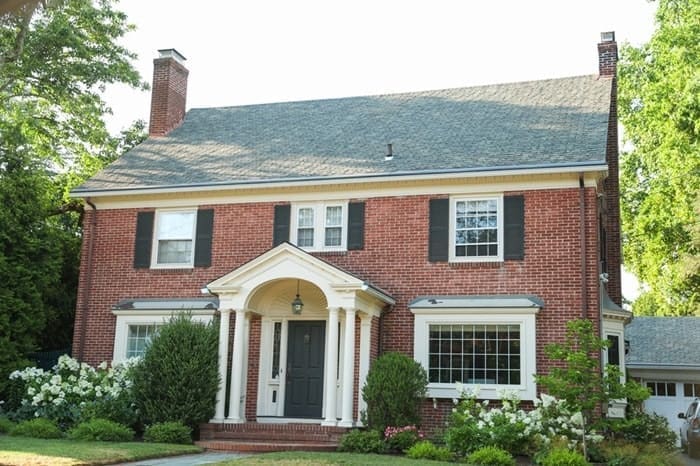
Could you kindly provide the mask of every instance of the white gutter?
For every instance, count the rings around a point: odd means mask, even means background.
[[[354,184],[405,181],[440,180],[459,178],[477,178],[501,176],[523,176],[549,174],[607,172],[608,168],[606,163],[559,166],[540,167],[507,167],[502,169],[472,170],[434,171],[422,173],[390,174],[372,175],[374,174],[328,177],[308,177],[284,179],[279,179],[231,182],[178,185],[161,185],[157,186],[98,190],[73,190],[70,194],[71,198],[100,197],[127,195],[161,194],[191,192],[237,190],[249,190],[253,189],[299,187],[345,184]]]

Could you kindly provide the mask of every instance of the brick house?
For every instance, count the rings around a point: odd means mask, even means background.
[[[173,49],[163,50],[155,62],[149,138],[72,193],[86,202],[84,237],[73,354],[90,364],[138,355],[154,331],[175,312],[191,312],[196,320],[209,321],[220,314],[219,368],[223,380],[212,422],[224,425],[302,421],[330,427],[358,426],[364,405],[360,393],[372,361],[382,352],[399,351],[412,356],[429,372],[429,395],[423,407],[427,426],[437,426],[451,407],[456,381],[480,386],[483,398],[497,399],[501,388],[516,390],[524,401],[538,394],[532,375],[549,369],[543,346],[562,337],[568,320],[586,316],[615,344],[602,358],[624,365],[619,354],[626,314],[621,305],[617,125],[615,80],[617,49],[613,33],[605,33],[599,46],[599,73],[595,75],[401,94],[230,107],[185,110],[187,75],[183,57]]]

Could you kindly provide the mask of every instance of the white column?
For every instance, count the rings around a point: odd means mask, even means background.
[[[325,383],[326,388],[325,399],[325,418],[321,425],[328,426],[333,426],[337,425],[336,405],[337,401],[337,375],[338,369],[337,365],[338,359],[338,308],[329,308],[328,329],[328,346],[326,350],[326,358],[327,356]]]
[[[220,381],[216,402],[215,415],[211,422],[223,422],[225,414],[225,405],[227,378],[227,366],[229,339],[230,319],[231,309],[221,309],[220,314],[219,345],[218,348],[218,366]]]
[[[365,383],[369,369],[370,361],[371,331],[372,316],[365,313],[361,314],[359,359],[358,395],[358,409],[356,426],[362,426],[360,413],[366,409],[366,404],[361,395],[362,393],[362,389]]]
[[[236,316],[235,320],[231,378],[231,383],[229,405],[229,414],[226,421],[232,423],[242,423],[246,420],[241,416],[240,404],[242,391],[244,352],[245,310],[235,309]]]
[[[345,309],[345,339],[344,358],[342,384],[342,417],[339,426],[344,427],[353,427],[353,389],[354,369],[355,347],[355,309]]]

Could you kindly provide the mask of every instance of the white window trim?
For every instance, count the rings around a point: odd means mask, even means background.
[[[450,197],[449,222],[449,262],[503,262],[504,238],[504,223],[503,200],[503,194],[480,194],[478,195],[456,195]],[[479,256],[475,257],[463,256],[456,256],[455,252],[456,244],[456,203],[459,201],[474,201],[477,200],[496,200],[498,212],[497,216],[498,242],[498,256]]]
[[[160,326],[167,323],[173,315],[184,312],[175,310],[169,311],[145,311],[123,310],[116,310],[111,312],[117,316],[115,327],[115,333],[113,351],[113,364],[121,362],[125,360],[128,346],[128,332],[129,326],[136,325],[153,325]],[[194,311],[188,310],[186,312],[192,315],[192,320],[196,322],[201,322],[207,324],[212,321],[215,310]]]
[[[517,385],[479,384],[462,384],[465,389],[478,389],[478,398],[483,399],[500,399],[503,390],[515,392],[521,400],[535,400],[537,392],[534,376],[537,372],[536,365],[536,309],[446,309],[432,310],[416,309],[411,311],[415,314],[414,331],[414,357],[428,372],[429,366],[428,354],[429,350],[429,325],[444,324],[506,324],[519,325],[521,330],[521,383]],[[427,396],[434,398],[460,398],[455,384],[447,383],[429,383]]]
[[[290,242],[298,246],[298,213],[300,209],[307,208],[312,208],[314,211],[314,247],[299,247],[307,251],[315,252],[332,251],[347,251],[348,223],[348,201],[344,201],[335,201],[293,204],[292,209],[290,225]],[[325,223],[326,207],[342,206],[342,221],[341,244],[338,246],[325,246]]]
[[[194,268],[194,259],[196,244],[196,236],[197,214],[198,210],[195,208],[179,208],[175,209],[158,209],[155,214],[151,252],[151,268],[156,269],[190,268]],[[191,236],[192,244],[192,250],[190,260],[184,263],[174,263],[160,264],[157,262],[158,258],[159,233],[160,221],[161,215],[167,213],[194,213],[194,220],[192,223],[192,232]]]

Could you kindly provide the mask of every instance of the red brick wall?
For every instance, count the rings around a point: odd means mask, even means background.
[[[543,299],[546,307],[537,315],[537,362],[539,371],[546,370],[549,364],[541,352],[545,344],[563,337],[566,322],[581,316],[583,312],[580,229],[580,192],[578,188],[522,192],[525,198],[525,260],[499,263],[465,264],[431,263],[427,261],[428,215],[429,195],[366,199],[365,249],[341,254],[319,254],[325,260],[347,270],[380,287],[396,299],[396,306],[381,320],[381,343],[373,340],[372,357],[377,353],[376,343],[383,351],[397,350],[413,355],[413,316],[407,308],[408,302],[421,295],[476,294],[534,294]],[[133,258],[136,211],[131,209],[98,211],[89,302],[86,304],[87,260],[82,261],[74,343],[75,355],[80,344],[82,308],[89,309],[85,330],[85,361],[95,364],[112,358],[115,320],[110,307],[121,299],[139,297],[198,297],[202,286],[236,268],[269,249],[272,243],[273,203],[253,203],[209,206],[215,208],[212,267],[180,270],[133,269]],[[586,263],[588,316],[598,322],[598,241],[596,190],[588,187],[585,191]],[[249,372],[246,413],[250,417],[255,411],[257,378]],[[251,350],[259,351],[259,322],[254,318],[251,327]],[[87,255],[93,212],[85,216],[86,228],[82,254]],[[380,323],[373,321],[372,334],[377,335]],[[258,364],[256,355],[248,365],[251,370]]]

